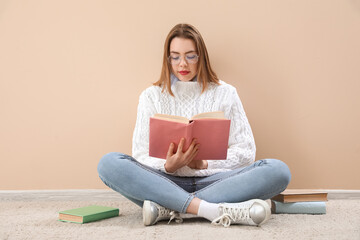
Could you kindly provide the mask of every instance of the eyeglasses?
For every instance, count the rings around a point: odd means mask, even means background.
[[[177,55],[173,54],[175,55],[170,55],[168,58],[169,63],[172,65],[179,65],[181,61],[182,56],[175,54]],[[194,64],[198,62],[198,60],[199,56],[195,54],[188,54],[186,55],[185,56],[185,61],[190,64]]]

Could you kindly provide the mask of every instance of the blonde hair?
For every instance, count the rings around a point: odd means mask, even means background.
[[[189,24],[178,24],[172,28],[167,37],[164,45],[164,49],[162,69],[161,73],[160,78],[157,82],[153,83],[153,85],[162,87],[162,93],[166,89],[170,95],[174,96],[171,90],[171,74],[172,70],[171,65],[168,61],[168,58],[170,54],[170,44],[172,40],[176,37],[193,40],[194,42],[199,56],[197,74],[197,81],[202,83],[203,87],[202,90],[202,94],[207,88],[209,83],[215,83],[219,85],[219,80],[216,74],[212,69],[210,63],[207,50],[205,44],[201,35],[199,31],[193,26]]]

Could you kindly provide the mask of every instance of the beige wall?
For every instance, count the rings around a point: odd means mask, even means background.
[[[269,157],[282,159],[290,166],[293,178],[290,187],[299,188],[360,189],[360,178],[358,173],[360,168],[360,126],[360,4],[360,0],[270,1],[204,1],[101,1],[74,0],[60,1],[18,1],[0,0],[0,189],[57,189],[106,188],[98,178],[96,168],[99,160],[106,152],[117,151],[131,154],[132,131],[135,123],[137,102],[140,92],[157,79],[160,72],[163,42],[170,28],[180,22],[187,22],[196,26],[204,37],[214,68],[221,79],[235,86],[242,100],[254,133],[257,146],[257,159]]]

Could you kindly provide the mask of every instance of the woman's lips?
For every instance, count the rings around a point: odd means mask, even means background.
[[[189,74],[190,71],[180,71],[178,72],[182,75],[186,75]]]

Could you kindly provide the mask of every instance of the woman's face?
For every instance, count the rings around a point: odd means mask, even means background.
[[[180,80],[185,82],[190,81],[197,75],[198,61],[197,63],[198,58],[194,41],[190,39],[175,37],[170,44],[170,55],[169,60],[171,64],[173,74]]]

